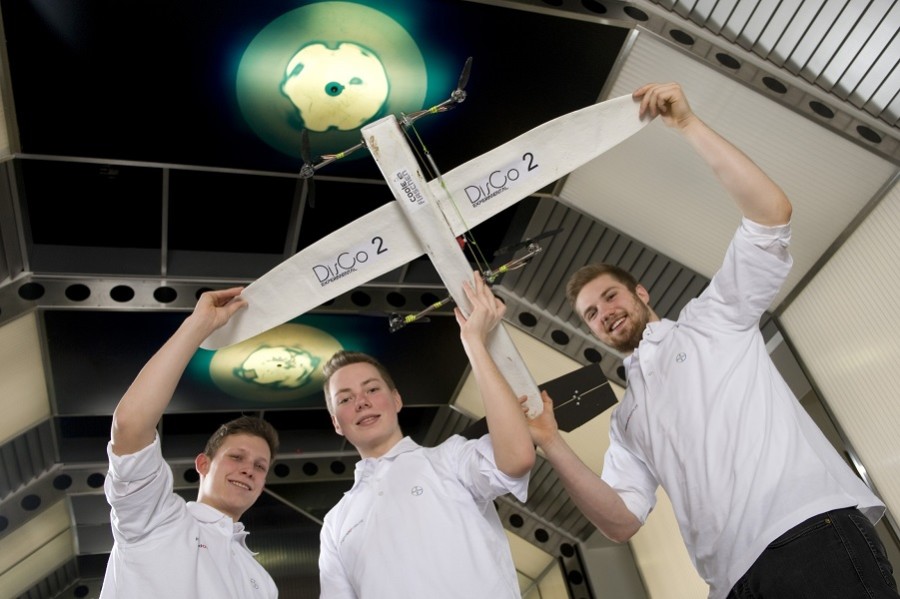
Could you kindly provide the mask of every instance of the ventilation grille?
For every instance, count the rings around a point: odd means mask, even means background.
[[[51,599],[68,596],[77,597],[85,597],[90,587],[83,585],[73,588],[72,586],[78,579],[78,572],[76,561],[72,559],[62,566],[51,572],[43,579],[25,592],[19,595],[15,599]],[[60,594],[69,589],[73,594]]]
[[[787,2],[772,0],[690,0],[686,1],[652,0],[656,4],[681,16],[836,96],[893,127],[900,122],[900,51],[900,2],[870,2],[838,0]]]
[[[45,422],[14,438],[0,447],[0,462],[3,466],[0,470],[0,500],[4,499],[14,492],[22,488],[39,477],[50,469],[55,463],[55,457],[52,432],[50,421]]]

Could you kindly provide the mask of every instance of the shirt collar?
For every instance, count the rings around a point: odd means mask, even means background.
[[[203,523],[217,523],[227,518],[229,524],[233,522],[231,518],[215,508],[204,503],[193,501],[189,501],[187,504],[188,509],[194,518]]]
[[[408,436],[405,436],[388,451],[382,458],[392,459],[403,453],[407,453],[419,448],[420,446]]]
[[[249,534],[241,521],[234,522],[231,517],[208,505],[200,502],[192,501],[186,502],[188,510],[195,519],[202,523],[209,524],[215,524],[226,534],[230,533],[235,541],[243,546],[254,555],[257,555],[247,547],[245,538]]]
[[[353,487],[354,488],[370,473],[376,468],[378,464],[384,461],[392,461],[399,455],[413,451],[421,446],[406,435],[387,452],[383,456],[376,458],[363,458],[356,463],[354,475],[355,481]]]
[[[646,341],[651,344],[659,343],[677,324],[675,321],[668,319],[660,319],[660,320],[648,322],[642,334],[642,343]],[[639,352],[640,346],[623,358],[623,364],[627,370],[633,361],[637,356]]]
[[[676,326],[676,322],[668,319],[662,319],[657,321],[648,322],[642,336],[642,340],[648,340],[653,342],[657,342],[665,336]]]

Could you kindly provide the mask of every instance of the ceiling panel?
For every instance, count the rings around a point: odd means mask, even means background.
[[[842,99],[853,96],[854,103],[891,126],[895,125],[897,113],[890,108],[900,89],[900,84],[885,71],[888,64],[893,69],[900,59],[900,49],[890,43],[897,37],[900,8],[897,2],[848,2],[844,0],[822,0],[802,2],[785,2],[770,0],[736,2],[723,0],[693,2],[653,2],[682,16],[688,16],[694,22],[765,59],[769,60]],[[861,88],[860,83],[868,74],[878,79]],[[883,60],[883,67],[873,71],[872,64]]]

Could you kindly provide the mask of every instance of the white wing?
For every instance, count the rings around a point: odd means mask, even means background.
[[[407,263],[425,253],[398,204],[393,201],[346,225],[286,260],[246,287],[242,295],[248,302],[248,307],[240,311],[224,326],[216,331],[203,342],[202,347],[208,349],[219,349],[239,342],[271,329],[313,309],[321,304]]]
[[[506,143],[461,165],[429,183],[433,196],[446,204],[451,197],[455,206],[442,205],[442,210],[449,219],[454,234],[459,235],[557,180],[605,152],[639,131],[653,119],[639,119],[639,102],[625,95],[563,115],[536,127]]]
[[[642,129],[650,121],[638,119],[638,104],[629,96],[622,96],[566,114],[547,122],[459,166],[427,184],[449,222],[454,235],[460,235],[596,157]],[[250,305],[204,341],[202,348],[217,349],[245,340],[290,320],[338,296],[413,260],[425,252],[398,202],[390,202],[302,250],[249,285],[242,294]]]

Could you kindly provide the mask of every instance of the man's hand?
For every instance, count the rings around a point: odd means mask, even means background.
[[[680,85],[676,83],[666,83],[662,84],[652,83],[641,87],[632,94],[633,98],[641,101],[639,112],[641,117],[648,115],[652,117],[660,116],[667,126],[683,129],[696,117],[693,112]]]
[[[484,282],[480,273],[476,271],[474,275],[474,283],[464,282],[464,291],[472,306],[472,311],[467,319],[457,306],[454,310],[455,315],[461,331],[461,337],[464,342],[475,341],[484,343],[489,332],[494,329],[503,318],[506,308],[505,304],[493,294],[489,285]]]
[[[240,295],[244,288],[239,286],[228,289],[206,291],[200,297],[192,313],[189,317],[198,330],[202,331],[204,338],[225,324],[239,310],[247,306],[247,302]]]
[[[543,404],[543,409],[540,415],[528,420],[528,424],[532,439],[535,444],[543,449],[560,437],[559,432],[558,425],[553,412],[553,402],[546,391],[541,391],[541,396]]]

